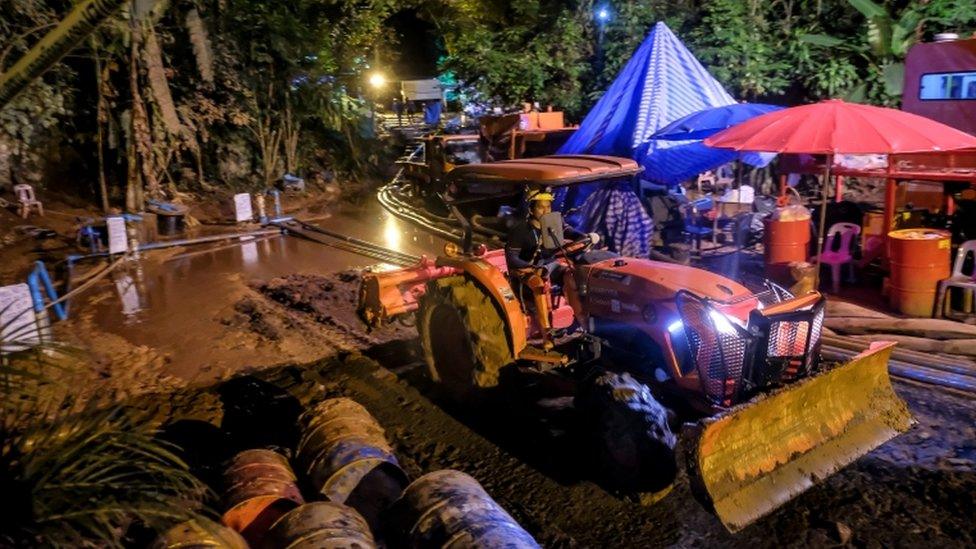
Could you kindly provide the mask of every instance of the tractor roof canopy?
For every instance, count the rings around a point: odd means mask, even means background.
[[[479,195],[508,194],[522,191],[526,185],[560,187],[596,181],[630,178],[642,171],[641,167],[633,160],[627,158],[597,155],[554,155],[548,156],[459,166],[450,172],[447,178],[449,183],[453,183],[459,195]]]

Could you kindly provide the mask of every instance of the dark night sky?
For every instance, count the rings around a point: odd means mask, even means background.
[[[399,43],[389,48],[400,57],[396,62],[385,61],[397,79],[411,79],[435,77],[437,73],[436,62],[441,50],[434,26],[418,17],[417,11],[412,9],[399,12],[387,20],[387,25],[394,30]],[[385,52],[382,57],[388,60],[390,52]]]

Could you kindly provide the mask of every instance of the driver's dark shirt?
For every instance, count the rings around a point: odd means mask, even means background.
[[[529,220],[525,219],[517,224],[509,231],[506,241],[506,261],[510,271],[535,265],[540,266],[548,262],[549,258],[542,253],[538,251],[541,245],[541,230],[532,225]],[[573,240],[581,238],[584,234],[564,224],[564,237]]]
[[[541,230],[536,228],[526,219],[515,225],[508,233],[505,246],[507,263],[510,270],[531,266],[534,261],[539,261],[541,254],[537,254],[541,240]]]

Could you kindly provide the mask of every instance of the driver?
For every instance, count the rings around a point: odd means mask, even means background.
[[[554,277],[558,280],[559,276],[558,269],[560,265],[557,259],[542,249],[542,217],[552,211],[553,196],[547,188],[530,191],[527,198],[529,206],[529,213],[527,217],[512,228],[508,235],[505,248],[506,260],[510,276],[518,280],[520,286],[528,288],[532,294],[536,317],[543,334],[543,345],[546,352],[553,347],[549,317],[549,292],[546,280]],[[568,240],[579,240],[588,236],[593,244],[599,241],[599,236],[594,233],[587,235],[564,224],[562,236]]]

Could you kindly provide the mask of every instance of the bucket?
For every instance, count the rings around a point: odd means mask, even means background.
[[[764,260],[767,275],[777,280],[788,281],[790,263],[804,262],[808,259],[810,239],[810,220],[781,220],[767,219],[764,223]]]
[[[304,502],[296,482],[296,478],[286,458],[278,453],[268,450],[256,449],[242,452],[233,457],[223,475],[225,490],[224,500],[226,512],[221,516],[223,524],[241,533],[251,545],[260,542],[271,525],[283,515]]]
[[[450,470],[443,470],[427,474],[410,484],[396,503],[391,514],[394,518],[392,535],[399,537],[404,546],[454,548],[539,548],[538,544],[503,508],[494,501],[474,478],[462,472]]]
[[[189,209],[184,205],[167,203],[162,207],[151,205],[146,208],[148,212],[152,213],[156,216],[157,230],[157,235],[163,237],[182,236],[185,232],[185,217]]]
[[[248,549],[248,543],[235,531],[203,518],[199,518],[181,523],[171,528],[161,535],[150,545],[149,549],[201,549],[210,547],[225,549]]]
[[[278,520],[269,531],[262,546],[269,549],[306,548],[360,548],[364,549],[377,547],[368,525],[363,517],[355,510],[345,505],[333,502],[313,502],[301,506],[289,512]]]
[[[938,282],[950,276],[951,236],[949,232],[935,229],[920,228],[896,230],[889,233],[887,241],[890,271],[889,304],[893,309],[910,316],[921,317],[932,317]]]

